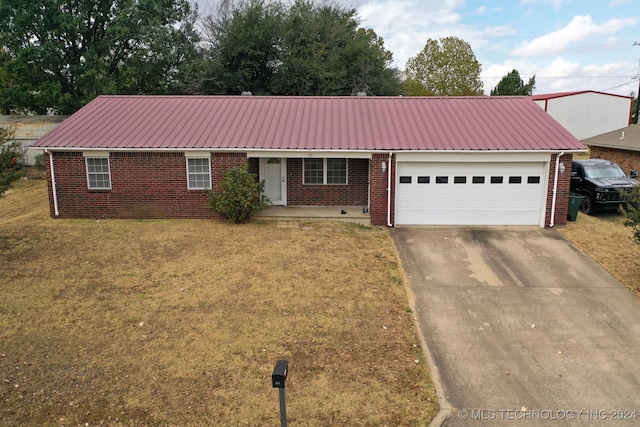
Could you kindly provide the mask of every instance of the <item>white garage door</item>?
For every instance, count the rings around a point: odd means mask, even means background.
[[[546,191],[545,163],[447,163],[399,162],[398,166],[396,188],[396,224],[401,225],[540,225]]]

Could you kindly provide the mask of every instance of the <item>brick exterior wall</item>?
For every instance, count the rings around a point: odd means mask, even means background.
[[[303,158],[289,158],[287,162],[287,205],[292,206],[358,206],[367,207],[368,201],[369,159],[348,159],[348,185],[303,185]]]
[[[394,206],[395,194],[395,182],[393,173],[395,169],[395,158],[389,167],[389,154],[373,154],[371,161],[371,195],[370,218],[372,224],[377,225],[386,226],[388,220],[387,216],[388,210],[388,178],[390,173],[392,178],[391,183],[392,187],[391,202],[392,206],[391,213],[391,224],[395,224]],[[382,168],[383,161],[387,166],[387,171],[383,173]]]
[[[155,152],[112,152],[109,159],[112,190],[88,190],[87,185],[85,159],[81,152],[57,152],[53,153],[58,205],[61,218],[212,218],[217,217],[208,206],[209,190],[187,190],[186,160],[183,153]],[[224,171],[232,167],[244,165],[247,161],[245,153],[214,153],[211,157],[212,185],[214,190],[221,180]],[[48,155],[46,157],[51,215],[55,215]]]
[[[616,163],[624,170],[626,174],[630,174],[631,170],[636,170],[640,171],[640,152],[614,148],[590,146],[590,154],[591,158],[599,158],[612,161]]]
[[[566,226],[567,221],[569,197],[570,187],[571,169],[573,154],[565,154],[559,159],[565,168],[565,173],[558,173],[558,182],[556,198],[554,227],[561,227]],[[549,182],[546,207],[545,224],[547,227],[551,225],[551,217],[553,194],[553,189],[557,155],[552,155],[551,158],[549,172]]]
[[[253,174],[257,177],[259,177],[259,158],[252,158],[248,159],[248,171],[252,174]]]
[[[61,218],[217,218],[208,206],[209,190],[187,190],[186,160],[183,153],[155,152],[114,152],[110,154],[111,190],[88,190],[84,157],[81,152],[54,152],[54,162],[58,205]],[[389,164],[389,154],[373,154],[372,159],[348,159],[349,185],[303,185],[302,159],[287,159],[287,204],[291,206],[367,206],[369,190],[369,167],[370,171],[370,216],[372,225],[386,226],[388,208],[388,177],[395,174],[395,159]],[[259,171],[259,159],[247,159],[246,153],[211,153],[212,188],[216,189],[225,170],[235,166],[248,165],[249,171],[257,175]],[[565,226],[567,219],[572,154],[566,154],[560,159],[565,167],[565,173],[559,175],[554,226]],[[550,226],[555,168],[555,156],[551,156],[545,225]],[[45,155],[49,187],[50,212],[54,217],[54,209],[49,162],[49,157]],[[394,207],[395,195],[395,180],[391,179],[391,224],[395,223]],[[386,172],[381,171],[383,161],[387,164]]]

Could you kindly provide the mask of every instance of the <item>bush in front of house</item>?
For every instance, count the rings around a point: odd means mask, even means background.
[[[255,175],[250,173],[245,167],[235,167],[225,172],[222,181],[215,192],[210,193],[209,203],[212,209],[226,219],[235,223],[240,223],[245,222],[260,210],[268,206],[270,203],[267,197],[263,194],[264,186],[264,181],[258,182]]]

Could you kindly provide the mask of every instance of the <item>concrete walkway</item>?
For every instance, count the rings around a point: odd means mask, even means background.
[[[258,220],[299,221],[331,221],[350,222],[370,226],[371,222],[369,212],[363,212],[364,206],[288,206],[270,206],[270,207],[257,213],[254,218]]]
[[[431,364],[442,410],[433,425],[458,426],[640,425],[640,299],[555,231],[536,227],[403,227],[390,230],[409,282],[412,303]]]

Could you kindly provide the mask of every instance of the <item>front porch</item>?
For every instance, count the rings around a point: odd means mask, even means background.
[[[273,206],[258,212],[253,218],[260,220],[293,221],[335,221],[348,222],[360,224],[367,226],[371,226],[371,221],[369,213],[363,213],[364,206]]]

